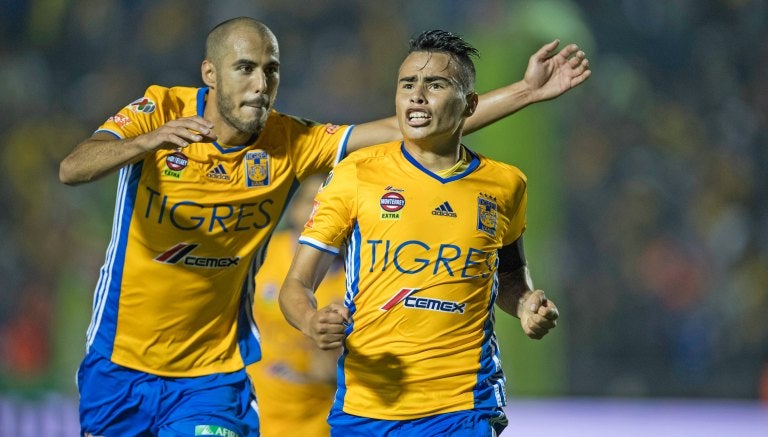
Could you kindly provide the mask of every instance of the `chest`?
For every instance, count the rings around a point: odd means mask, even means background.
[[[181,151],[161,151],[143,161],[135,190],[135,212],[141,220],[154,226],[164,226],[187,232],[226,233],[254,231],[269,228],[276,222],[295,189],[296,178],[289,161],[282,153],[260,149],[248,149],[226,154],[211,151],[211,144],[194,144]]]
[[[431,245],[435,243],[488,248],[499,246],[508,227],[509,205],[504,202],[500,188],[492,185],[492,181],[475,177],[445,182],[418,176],[403,177],[385,182],[388,178],[363,178],[358,195],[358,223],[362,232],[388,239],[402,241],[423,241]]]

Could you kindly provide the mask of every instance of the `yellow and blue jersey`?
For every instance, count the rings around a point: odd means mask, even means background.
[[[299,182],[316,172],[328,172],[345,153],[345,144],[351,128],[317,124],[272,111],[261,134],[246,144],[227,148],[217,143],[194,143],[180,150],[157,149],[120,169],[112,235],[94,295],[93,314],[87,335],[87,346],[119,365],[162,376],[184,377],[239,370],[260,358],[259,334],[252,316],[254,276],[263,261],[269,238]],[[98,129],[128,139],[151,131],[177,118],[204,114],[207,88],[150,86],[143,97],[126,106]]]
[[[526,178],[517,168],[467,151],[469,162],[448,176],[440,176],[422,167],[398,141],[354,152],[334,169],[324,188],[316,196],[314,212],[300,238],[300,242],[336,254],[344,247],[347,279],[345,302],[352,315],[341,359],[335,407],[353,415],[386,420],[405,420],[470,409],[505,405],[505,380],[499,360],[498,346],[494,331],[494,305],[498,290],[498,249],[517,240],[525,229]]]
[[[320,380],[313,368],[319,355],[333,353],[328,351],[322,351],[304,334],[288,324],[279,307],[278,300],[279,290],[291,264],[299,236],[293,231],[279,231],[274,234],[270,242],[269,256],[257,274],[254,304],[254,316],[261,334],[262,360],[247,367],[258,398],[260,422],[260,432],[263,437],[282,437],[290,435],[319,437],[331,435],[326,419],[333,402],[336,381]],[[328,272],[315,294],[320,308],[334,301],[342,302],[345,290],[345,276],[341,263],[334,263],[332,270]]]

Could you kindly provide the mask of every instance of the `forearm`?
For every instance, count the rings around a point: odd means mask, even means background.
[[[533,286],[527,266],[523,266],[516,270],[499,274],[499,293],[496,302],[497,306],[507,313],[516,317],[520,318],[522,304],[533,291]]]
[[[309,322],[312,316],[317,310],[317,302],[312,289],[303,284],[298,280],[289,276],[285,280],[281,288],[278,301],[281,310],[288,323],[306,335],[310,335]]]
[[[140,137],[128,139],[99,139],[95,137],[81,143],[61,162],[59,176],[61,182],[70,185],[74,185],[94,181],[142,157],[148,151]]]
[[[475,111],[471,116],[467,118],[464,127],[464,133],[468,134],[478,130],[514,113],[534,102],[533,98],[533,94],[528,84],[522,80],[480,95],[478,105]]]

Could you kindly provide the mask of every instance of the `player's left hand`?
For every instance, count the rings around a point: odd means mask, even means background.
[[[549,100],[556,97],[586,81],[590,77],[591,72],[586,54],[575,44],[569,44],[555,54],[560,41],[556,39],[542,47],[530,57],[523,81],[531,88],[533,101]]]
[[[541,339],[552,329],[557,325],[556,321],[559,316],[558,310],[555,304],[547,298],[542,290],[535,290],[526,297],[521,306],[520,319],[524,333],[530,338],[535,339]]]

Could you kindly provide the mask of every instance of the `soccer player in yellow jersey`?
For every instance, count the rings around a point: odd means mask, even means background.
[[[315,200],[314,212],[300,238],[300,245],[280,294],[279,303],[288,321],[324,348],[343,346],[335,401],[329,416],[332,437],[427,436],[477,437],[498,435],[505,428],[505,385],[494,328],[494,305],[520,319],[523,331],[531,338],[540,338],[556,325],[558,314],[555,304],[531,285],[521,240],[526,224],[526,178],[517,168],[477,154],[460,143],[465,123],[477,109],[478,97],[474,90],[475,69],[471,57],[478,52],[455,34],[439,30],[424,32],[411,42],[410,52],[399,68],[395,113],[404,139],[358,151],[337,165]],[[348,285],[344,305],[330,304],[319,309],[313,293],[324,272],[343,246]]]
[[[336,383],[336,362],[340,349],[322,350],[315,345],[313,341],[288,325],[278,305],[278,292],[289,268],[297,245],[299,235],[312,209],[313,198],[324,178],[319,174],[303,182],[290,204],[283,220],[287,225],[275,232],[270,241],[269,255],[256,276],[256,285],[254,299],[254,317],[261,336],[262,359],[248,366],[247,371],[251,378],[258,398],[261,437],[284,437],[289,436],[326,437],[330,435],[330,429],[326,419],[334,398]],[[343,301],[345,286],[345,276],[342,262],[338,257],[315,294],[321,306]]]
[[[322,125],[273,110],[280,76],[278,42],[268,27],[252,18],[240,17],[221,23],[209,32],[201,72],[204,88],[150,86],[143,95],[109,118],[91,137],[78,144],[61,163],[59,177],[66,184],[85,183],[119,170],[113,231],[94,294],[92,316],[86,339],[86,354],[77,372],[82,435],[151,435],[174,436],[211,435],[246,436],[258,435],[258,408],[244,367],[260,359],[259,333],[252,316],[254,277],[266,255],[267,243],[285,207],[299,183],[314,173],[326,173],[348,152],[369,145],[398,139],[400,134],[394,117],[354,126]],[[531,58],[523,80],[481,96],[481,102],[468,127],[478,129],[533,102],[553,98],[583,82],[590,75],[586,56],[572,43],[556,53],[557,40],[540,48]]]

